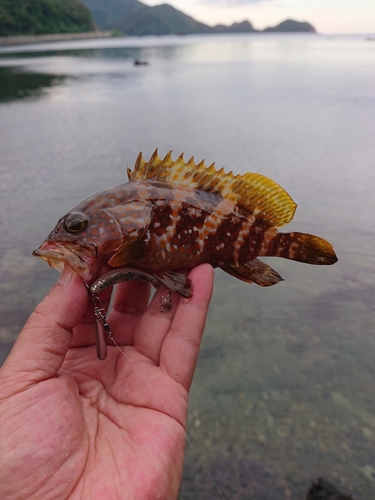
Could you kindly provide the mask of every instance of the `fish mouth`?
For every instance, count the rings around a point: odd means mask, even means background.
[[[48,263],[51,267],[56,269],[61,272],[66,264],[83,277],[86,282],[90,281],[93,275],[92,269],[92,265],[94,262],[93,253],[93,249],[89,249],[81,246],[78,247],[68,243],[48,242],[44,242],[39,248],[33,251],[32,255],[40,258]]]

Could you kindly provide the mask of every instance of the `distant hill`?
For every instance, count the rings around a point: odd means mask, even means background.
[[[137,36],[150,35],[220,33],[247,33],[258,32],[249,21],[234,23],[230,26],[223,25],[209,26],[194,19],[168,4],[162,4],[151,7],[137,0],[0,0],[0,36],[87,32],[95,29],[95,24],[105,30],[117,30],[127,35]],[[315,32],[314,28],[310,23],[287,20],[274,27],[266,28],[264,32]]]
[[[114,29],[119,21],[129,18],[134,11],[146,5],[137,0],[81,0],[90,10],[95,22],[101,29],[108,30]]]
[[[102,29],[116,29],[127,35],[135,36],[150,35],[160,35],[175,34],[179,35],[188,34],[213,33],[245,33],[258,32],[248,20],[240,23],[234,23],[230,26],[220,25],[212,27],[198,21],[168,4],[164,4],[153,6],[148,6],[137,0],[82,0],[90,10],[97,25]],[[274,27],[268,28],[263,31],[316,32],[311,24],[288,20]]]
[[[139,36],[146,35],[186,34],[201,33],[207,33],[212,31],[211,27],[199,22],[168,4],[157,5],[152,7],[135,0],[82,0],[91,11],[95,21],[101,29],[116,29],[127,35]]]
[[[218,33],[247,33],[258,32],[258,30],[254,29],[252,25],[249,21],[245,20],[245,21],[238,23],[233,23],[233,24],[229,26],[220,24],[213,27],[211,31]]]
[[[134,11],[128,18],[116,21],[115,28],[129,35],[161,35],[174,34],[181,35],[201,33],[207,33],[211,31],[208,26],[199,22],[168,4],[157,5],[152,7],[143,4]]]
[[[305,32],[316,33],[315,29],[310,23],[306,22],[300,22],[293,20],[286,20],[274,27],[269,27],[262,31],[267,32]]]
[[[0,0],[0,36],[39,34],[62,33],[68,33],[90,31],[96,28],[89,9],[78,0]]]

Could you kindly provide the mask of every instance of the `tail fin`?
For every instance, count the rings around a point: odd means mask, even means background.
[[[317,265],[332,265],[338,260],[331,244],[327,241],[319,237],[313,235],[296,232],[289,233],[278,233],[270,244],[268,250],[264,255],[271,256],[277,256],[305,263]]]

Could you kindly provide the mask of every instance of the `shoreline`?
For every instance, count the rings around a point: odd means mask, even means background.
[[[102,38],[108,38],[112,37],[112,31],[94,31],[92,32],[64,33],[53,34],[35,35],[21,35],[4,37],[0,37],[0,46],[7,46],[24,45],[31,44],[52,42],[57,41],[63,41],[80,40]]]

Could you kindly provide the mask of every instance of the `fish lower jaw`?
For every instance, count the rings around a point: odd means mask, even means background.
[[[85,282],[88,282],[92,279],[93,273],[91,269],[92,259],[84,255],[78,255],[66,247],[57,243],[53,245],[44,245],[33,251],[33,255],[40,258],[48,263],[51,267],[56,269],[61,272],[64,268],[65,264],[72,268],[72,270],[81,275]]]

